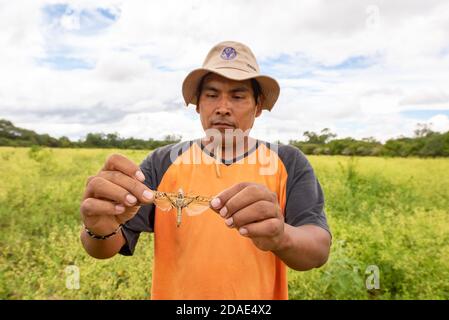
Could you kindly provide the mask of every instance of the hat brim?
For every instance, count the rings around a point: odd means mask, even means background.
[[[264,97],[262,105],[262,109],[265,109],[271,111],[279,96],[280,92],[280,87],[277,81],[269,76],[261,75],[255,75],[238,69],[230,68],[224,68],[211,70],[204,68],[200,68],[194,70],[187,75],[183,82],[182,91],[186,105],[192,104],[197,105],[197,91],[201,80],[207,73],[214,73],[229,79],[239,81],[253,79],[257,80],[261,88],[262,93]]]

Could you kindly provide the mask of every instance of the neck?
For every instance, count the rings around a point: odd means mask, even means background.
[[[201,141],[203,145],[208,152],[213,153],[218,156],[225,160],[230,160],[238,157],[244,154],[256,144],[256,140],[250,137],[246,136],[238,141],[229,141],[229,143],[211,141],[207,138],[203,138]]]

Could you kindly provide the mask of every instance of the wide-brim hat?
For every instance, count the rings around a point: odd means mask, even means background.
[[[271,110],[279,97],[280,91],[280,87],[278,83],[274,78],[260,74],[259,66],[255,57],[251,50],[245,45],[241,43],[232,41],[226,41],[215,45],[209,52],[201,68],[196,69],[190,72],[184,80],[182,87],[182,92],[186,105],[192,104],[197,105],[197,100],[198,86],[205,75],[211,72],[232,80],[242,81],[243,80],[253,79],[257,80],[261,88],[261,92],[264,97],[262,105],[262,109]]]

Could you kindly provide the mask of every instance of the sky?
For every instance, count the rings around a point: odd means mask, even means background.
[[[402,136],[411,136],[419,123],[428,123],[434,131],[449,131],[449,0],[350,0],[216,1],[188,0],[184,1],[118,0],[94,1],[0,0],[0,117],[12,121],[15,125],[57,137],[66,136],[73,140],[83,139],[88,132],[118,133],[121,137],[152,138],[158,139],[170,134],[180,135],[185,139],[199,138],[203,133],[199,118],[193,106],[185,106],[181,92],[182,81],[190,71],[201,66],[210,48],[221,41],[234,40],[247,44],[256,56],[262,72],[277,79],[281,87],[280,98],[271,112],[265,111],[255,120],[252,135],[269,141],[302,139],[304,131],[318,131],[328,127],[340,138],[347,137],[362,138],[373,137],[381,141]]]

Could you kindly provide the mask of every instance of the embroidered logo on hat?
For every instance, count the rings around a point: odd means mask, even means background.
[[[227,48],[224,48],[221,54],[221,58],[225,60],[231,60],[235,58],[237,54],[236,50],[234,48],[230,47],[225,47]]]

